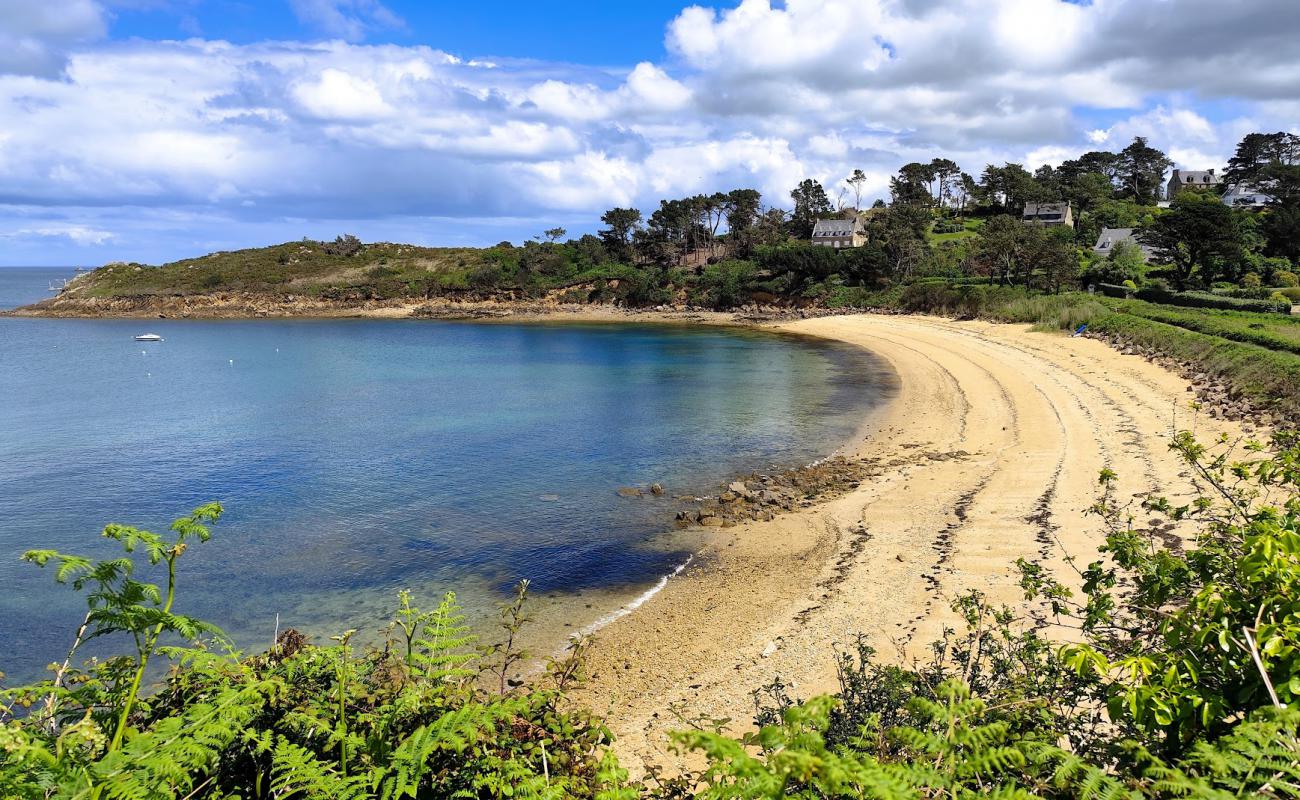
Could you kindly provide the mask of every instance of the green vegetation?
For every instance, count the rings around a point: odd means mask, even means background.
[[[1173,442],[1203,492],[1182,506],[1164,497],[1120,498],[1111,472],[1101,472],[1100,499],[1090,512],[1104,518],[1109,532],[1095,562],[1076,564],[1084,590],[1078,597],[1034,563],[1017,563],[1027,602],[1075,633],[1063,647],[1045,638],[1039,626],[972,593],[954,602],[964,622],[908,667],[881,663],[866,640],[840,659],[840,689],[835,695],[796,701],[780,679],[756,692],[758,731],[737,739],[706,719],[673,736],[675,747],[699,754],[696,770],[632,782],[609,749],[610,733],[594,715],[573,708],[565,693],[582,678],[582,641],[531,685],[508,679],[524,656],[512,644],[525,621],[526,583],[501,610],[501,641],[475,650],[451,595],[427,613],[401,592],[385,646],[358,652],[346,631],[330,646],[313,646],[287,630],[269,652],[249,657],[232,651],[219,630],[171,611],[182,554],[206,540],[221,507],[206,505],[174,523],[170,536],[112,524],[103,534],[122,545],[123,556],[101,561],[45,550],[25,555],[86,596],[89,611],[66,660],[46,682],[4,690],[0,727],[0,796],[22,798],[601,798],[1034,798],[1300,797],[1300,540],[1300,438],[1278,434],[1270,444],[1204,446],[1184,432]],[[73,667],[83,643],[111,633],[126,634],[136,645],[132,655]],[[1198,526],[1192,546],[1166,546],[1162,518]],[[140,680],[152,658],[173,664],[156,691],[142,691]],[[148,569],[166,573],[165,585],[146,583]]]
[[[254,249],[218,253],[171,263],[156,268],[135,264],[111,264],[94,271],[88,294],[100,297],[165,294],[186,295],[221,291],[278,294],[322,295],[361,288],[377,292],[384,288],[421,295],[440,286],[450,288],[484,265],[495,251],[469,248],[428,248],[383,243],[340,248],[334,243],[301,241]]]
[[[929,240],[936,245],[946,242],[954,242],[975,237],[983,226],[984,220],[980,218],[970,218],[962,220],[941,221],[936,223],[929,236]]]
[[[764,206],[761,194],[752,188],[663,200],[649,215],[636,208],[613,208],[602,214],[599,233],[568,240],[565,228],[551,228],[517,247],[506,241],[488,249],[419,247],[384,243],[366,244],[347,234],[330,242],[300,241],[260,249],[218,253],[152,268],[134,264],[108,265],[75,285],[70,297],[129,298],[235,293],[304,297],[342,303],[401,300],[548,300],[633,306],[692,305],[723,309],[749,304],[845,307],[874,292],[929,277],[988,278],[1052,293],[1096,285],[1124,286],[1150,294],[1161,303],[1272,311],[1297,298],[1300,216],[1300,137],[1280,133],[1247,135],[1238,148],[1233,175],[1275,198],[1265,210],[1229,207],[1213,194],[1186,190],[1166,209],[1155,204],[1170,159],[1139,137],[1118,153],[1095,151],[1031,173],[1020,164],[987,165],[976,179],[946,158],[904,164],[890,181],[891,201],[859,211],[867,175],[858,169],[845,179],[841,198],[851,191],[855,205],[835,204],[819,181],[805,178],[790,193],[793,211]],[[851,220],[862,246],[831,248],[809,241],[817,221],[829,218]],[[1068,202],[1075,224],[1027,225],[1020,220],[1026,202]],[[1119,242],[1103,259],[1091,250],[1102,228],[1132,228],[1153,259],[1129,241]],[[1235,303],[1195,293],[1211,289],[1259,304]]]

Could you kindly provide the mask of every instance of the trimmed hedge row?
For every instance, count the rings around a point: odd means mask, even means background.
[[[1133,290],[1125,286],[1121,285],[1103,283],[1099,283],[1095,285],[1096,290],[1108,297],[1123,299],[1129,297]]]
[[[1212,336],[1260,346],[1270,350],[1288,352],[1300,355],[1300,338],[1291,338],[1280,336],[1263,326],[1249,327],[1251,319],[1259,319],[1251,316],[1237,316],[1230,312],[1220,315],[1191,311],[1186,312],[1137,302],[1116,304],[1117,310],[1149,320]],[[1300,331],[1300,320],[1295,323],[1295,330]],[[1287,326],[1288,321],[1283,320],[1278,323],[1283,327]]]
[[[1137,291],[1134,296],[1149,302],[1186,307],[1289,314],[1291,305],[1267,300],[1255,300],[1231,298],[1206,292],[1183,292],[1177,293],[1155,288],[1145,288]]]

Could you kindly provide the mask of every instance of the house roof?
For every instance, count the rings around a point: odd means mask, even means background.
[[[1175,170],[1174,178],[1185,184],[1194,184],[1211,185],[1220,183],[1221,178],[1211,170]]]
[[[1252,204],[1268,204],[1274,200],[1271,196],[1260,191],[1257,187],[1246,184],[1235,184],[1224,193],[1221,198],[1225,204],[1231,205],[1243,201]]]
[[[852,236],[859,227],[856,220],[834,219],[822,219],[815,222],[813,236]]]
[[[1060,201],[1062,202],[1038,203],[1030,203],[1026,204],[1023,214],[1024,217],[1035,217],[1045,215],[1058,215],[1063,216],[1068,213],[1070,207],[1068,202]]]
[[[1133,228],[1103,228],[1093,249],[1095,253],[1104,255],[1109,253],[1119,241],[1125,241],[1140,248],[1148,261],[1154,254],[1154,250],[1136,239]]]

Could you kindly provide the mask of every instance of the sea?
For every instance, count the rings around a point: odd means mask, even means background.
[[[524,324],[397,320],[99,320],[0,318],[0,667],[9,682],[32,679],[64,656],[86,607],[84,597],[19,556],[35,547],[105,559],[120,554],[99,532],[110,522],[159,531],[197,505],[217,500],[226,509],[209,542],[191,546],[179,560],[177,611],[216,623],[245,651],[265,649],[279,630],[293,626],[320,641],[349,628],[377,637],[404,587],[426,608],[454,590],[472,622],[486,626],[517,580],[529,579],[542,616],[556,632],[589,629],[639,603],[690,558],[699,533],[676,531],[671,520],[686,498],[714,492],[738,475],[796,467],[826,456],[845,443],[893,392],[892,374],[864,350],[819,340],[747,329],[646,324]],[[0,268],[0,307],[10,308],[49,296],[49,285],[73,274],[70,268]],[[663,485],[664,496],[620,497],[618,488]],[[91,646],[83,655],[108,655],[112,640]],[[135,342],[142,333],[159,333],[162,343]],[[157,570],[142,569],[141,579],[162,580]]]

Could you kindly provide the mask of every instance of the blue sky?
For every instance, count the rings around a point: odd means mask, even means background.
[[[397,25],[378,24],[367,31],[366,42],[405,45],[426,43],[459,55],[525,58],[595,65],[623,65],[664,58],[664,27],[684,6],[679,0],[638,0],[629,3],[606,0],[565,0],[561,2],[522,2],[515,0],[492,2],[454,2],[433,0],[426,2],[388,2],[383,5],[402,21]],[[111,36],[168,39],[200,36],[245,44],[272,39],[302,39],[337,33],[296,13],[289,2],[246,2],[219,0],[215,2],[150,3],[114,9]]]
[[[468,246],[529,238],[559,224],[575,235],[597,229],[601,212],[616,205],[652,210],[661,198],[747,187],[761,190],[768,205],[789,207],[789,189],[806,177],[821,180],[835,199],[854,168],[867,172],[866,201],[886,194],[890,175],[905,162],[947,156],[975,175],[988,163],[1052,164],[1091,149],[1118,149],[1145,135],[1184,168],[1220,167],[1247,131],[1296,130],[1300,116],[1300,19],[1291,0],[1091,0],[748,0],[617,2],[403,2],[388,0],[0,0],[0,265],[99,264],[118,259],[157,263],[200,253],[351,232],[365,239]]]

